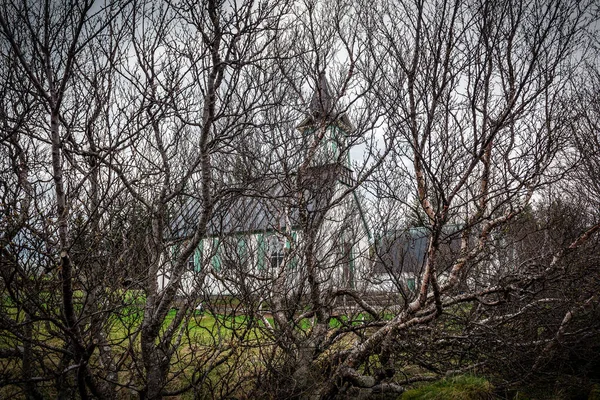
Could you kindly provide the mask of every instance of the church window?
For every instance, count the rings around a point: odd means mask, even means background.
[[[272,235],[270,239],[269,244],[269,264],[272,269],[279,268],[282,264],[284,260],[284,243],[276,235]]]
[[[348,287],[353,288],[355,285],[354,280],[355,276],[354,265],[354,260],[352,248],[352,244],[348,242],[344,242],[342,246],[342,262],[343,284]]]
[[[221,269],[221,261],[220,252],[219,250],[220,244],[218,239],[213,239],[212,249],[211,249],[213,254],[211,262],[213,267],[216,271],[220,271]]]

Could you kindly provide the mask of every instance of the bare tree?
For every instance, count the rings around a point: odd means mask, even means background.
[[[103,325],[107,317],[104,300],[96,300],[105,278],[100,270],[98,239],[102,236],[100,217],[109,193],[101,189],[99,180],[104,179],[95,159],[99,142],[98,131],[106,127],[103,117],[111,92],[110,77],[119,33],[111,28],[114,34],[105,41],[100,34],[114,26],[114,17],[122,5],[110,3],[98,8],[91,2],[72,4],[52,4],[46,3],[3,4],[0,22],[3,44],[4,79],[8,85],[4,93],[3,112],[7,119],[3,131],[3,144],[13,158],[15,186],[12,199],[22,206],[18,213],[24,218],[3,240],[4,286],[11,304],[19,311],[15,314],[6,309],[7,328],[25,350],[22,356],[23,378],[21,382],[30,398],[40,395],[32,383],[54,380],[59,397],[69,396],[71,388],[76,388],[81,397],[101,393],[106,389],[87,365],[99,344],[103,354],[102,339]],[[76,227],[78,215],[80,223],[86,225],[89,257],[78,257],[73,253],[81,233]],[[43,345],[43,329],[60,341],[51,345]],[[49,367],[46,351],[60,360],[54,367]],[[26,322],[23,329],[19,323],[23,312]]]
[[[470,270],[479,263],[493,232],[525,209],[536,190],[556,178],[555,158],[568,130],[568,124],[560,115],[564,92],[568,87],[568,75],[572,73],[583,30],[591,16],[586,7],[580,4],[548,3],[541,6],[510,2],[491,3],[485,2],[428,4],[424,3],[382,2],[365,20],[373,52],[382,61],[369,71],[381,108],[386,110],[387,129],[400,137],[396,157],[397,175],[389,178],[403,181],[409,191],[413,191],[427,219],[429,238],[420,286],[403,310],[381,328],[359,342],[338,367],[323,394],[327,398],[350,385],[376,387],[379,380],[361,375],[357,370],[374,354],[378,354],[382,367],[394,370],[394,360],[389,354],[394,337],[414,326],[427,324],[441,316],[448,307],[464,301],[485,301],[499,291],[509,290],[509,286],[489,283],[460,295],[456,292],[461,282],[469,283]],[[445,272],[441,267],[440,255],[449,224],[458,224],[462,232],[460,252]],[[399,204],[409,206],[403,198],[396,198]],[[401,390],[393,385],[384,385],[389,390]],[[388,179],[380,184],[390,187]]]
[[[129,193],[150,221],[145,240],[148,257],[144,276],[139,279],[145,295],[144,313],[139,332],[141,360],[133,360],[139,371],[141,385],[135,388],[143,398],[159,398],[166,394],[190,390],[201,391],[210,370],[226,363],[237,352],[218,333],[213,335],[214,345],[205,352],[182,354],[182,345],[196,346],[189,334],[189,324],[203,298],[205,269],[190,275],[189,263],[204,238],[222,234],[215,222],[222,211],[243,189],[234,177],[241,172],[235,168],[246,134],[249,138],[260,132],[262,122],[255,116],[265,111],[272,101],[265,90],[271,78],[263,70],[272,70],[266,49],[281,28],[281,18],[287,7],[285,2],[263,3],[259,8],[252,2],[225,3],[210,1],[206,3],[186,2],[169,3],[139,2],[130,19],[131,51],[135,60],[120,68],[123,96],[118,102],[122,128],[112,140],[124,143],[108,165],[119,177]],[[182,235],[174,226],[175,216],[193,203],[196,211]],[[169,389],[169,382],[185,374],[185,389]],[[176,304],[177,311],[171,320],[167,320],[167,315]],[[173,361],[178,359],[181,364],[173,371]],[[138,340],[130,335],[131,347]]]

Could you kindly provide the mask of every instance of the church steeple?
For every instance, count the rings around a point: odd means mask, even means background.
[[[352,186],[352,174],[349,151],[348,135],[352,132],[353,128],[348,118],[344,112],[340,112],[337,106],[337,97],[333,96],[326,78],[326,74],[323,70],[315,81],[315,89],[311,98],[305,119],[296,127],[302,134],[305,145],[305,157],[310,157],[309,167],[304,173],[305,184],[309,186],[312,194],[319,193],[321,201],[331,195],[335,182],[340,182],[348,186]]]
[[[327,80],[325,71],[321,71],[315,82],[315,89],[310,101],[306,116],[297,127],[302,134],[305,143],[308,157],[308,150],[316,144],[317,148],[313,150],[310,162],[311,167],[338,166],[350,169],[350,161],[348,149],[348,137],[353,128],[345,112],[340,112],[337,106],[337,97],[333,96]]]

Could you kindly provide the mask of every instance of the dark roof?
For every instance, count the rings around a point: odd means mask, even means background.
[[[425,227],[415,227],[404,231],[394,232],[388,234],[378,241],[376,247],[376,257],[374,268],[374,273],[384,273],[388,272],[397,273],[405,272],[419,274],[424,266],[427,256],[427,251],[430,234],[430,231]],[[442,239],[441,252],[438,258],[438,266],[439,270],[443,270],[448,262],[454,259],[460,248],[460,231],[451,226]]]
[[[324,70],[319,75],[315,92],[313,94],[309,107],[309,115],[311,115],[315,118],[322,118],[328,116],[333,110],[334,102],[331,95],[329,85]]]
[[[392,272],[396,273],[405,272],[418,273],[424,264],[426,255],[429,232],[423,228],[413,228],[406,231],[387,235],[377,242],[376,249],[375,273],[379,273]]]
[[[343,129],[349,132],[353,130],[352,124],[347,116],[344,112],[339,112],[336,106],[336,99],[332,96],[330,88],[327,80],[325,71],[321,71],[316,81],[316,87],[309,104],[307,116],[297,127],[299,130],[303,131],[308,128],[316,125],[320,123],[329,124],[341,124]]]
[[[231,234],[273,230],[286,226],[286,218],[285,211],[290,209],[292,200],[289,190],[285,190],[284,185],[278,182],[263,181],[259,187],[245,189],[226,198],[216,203],[213,209],[212,217],[208,224],[206,236],[227,235]],[[170,225],[172,237],[182,238],[191,235],[195,230],[200,218],[203,207],[200,199],[190,196],[176,213]],[[297,210],[293,210],[293,218],[297,219]]]
[[[296,175],[278,179],[265,179],[254,183],[243,190],[232,192],[229,198],[223,199],[216,204],[213,210],[213,214],[207,228],[206,237],[276,230],[284,228],[289,224],[293,230],[298,228],[299,222],[296,191],[295,187]],[[337,164],[330,164],[321,166],[312,167],[308,169],[302,183],[307,197],[307,211],[315,217],[323,216],[329,205],[334,192],[336,181],[344,182],[347,176],[347,168]],[[170,225],[170,236],[174,238],[183,238],[193,234],[201,215],[202,205],[200,199],[190,196],[176,213]]]

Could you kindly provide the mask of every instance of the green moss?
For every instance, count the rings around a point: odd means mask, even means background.
[[[445,379],[413,389],[406,391],[400,399],[404,400],[476,400],[491,399],[493,387],[486,379],[474,376],[464,375]]]
[[[600,384],[596,384],[594,385],[593,385],[590,392],[588,396],[588,400],[600,400]]]

